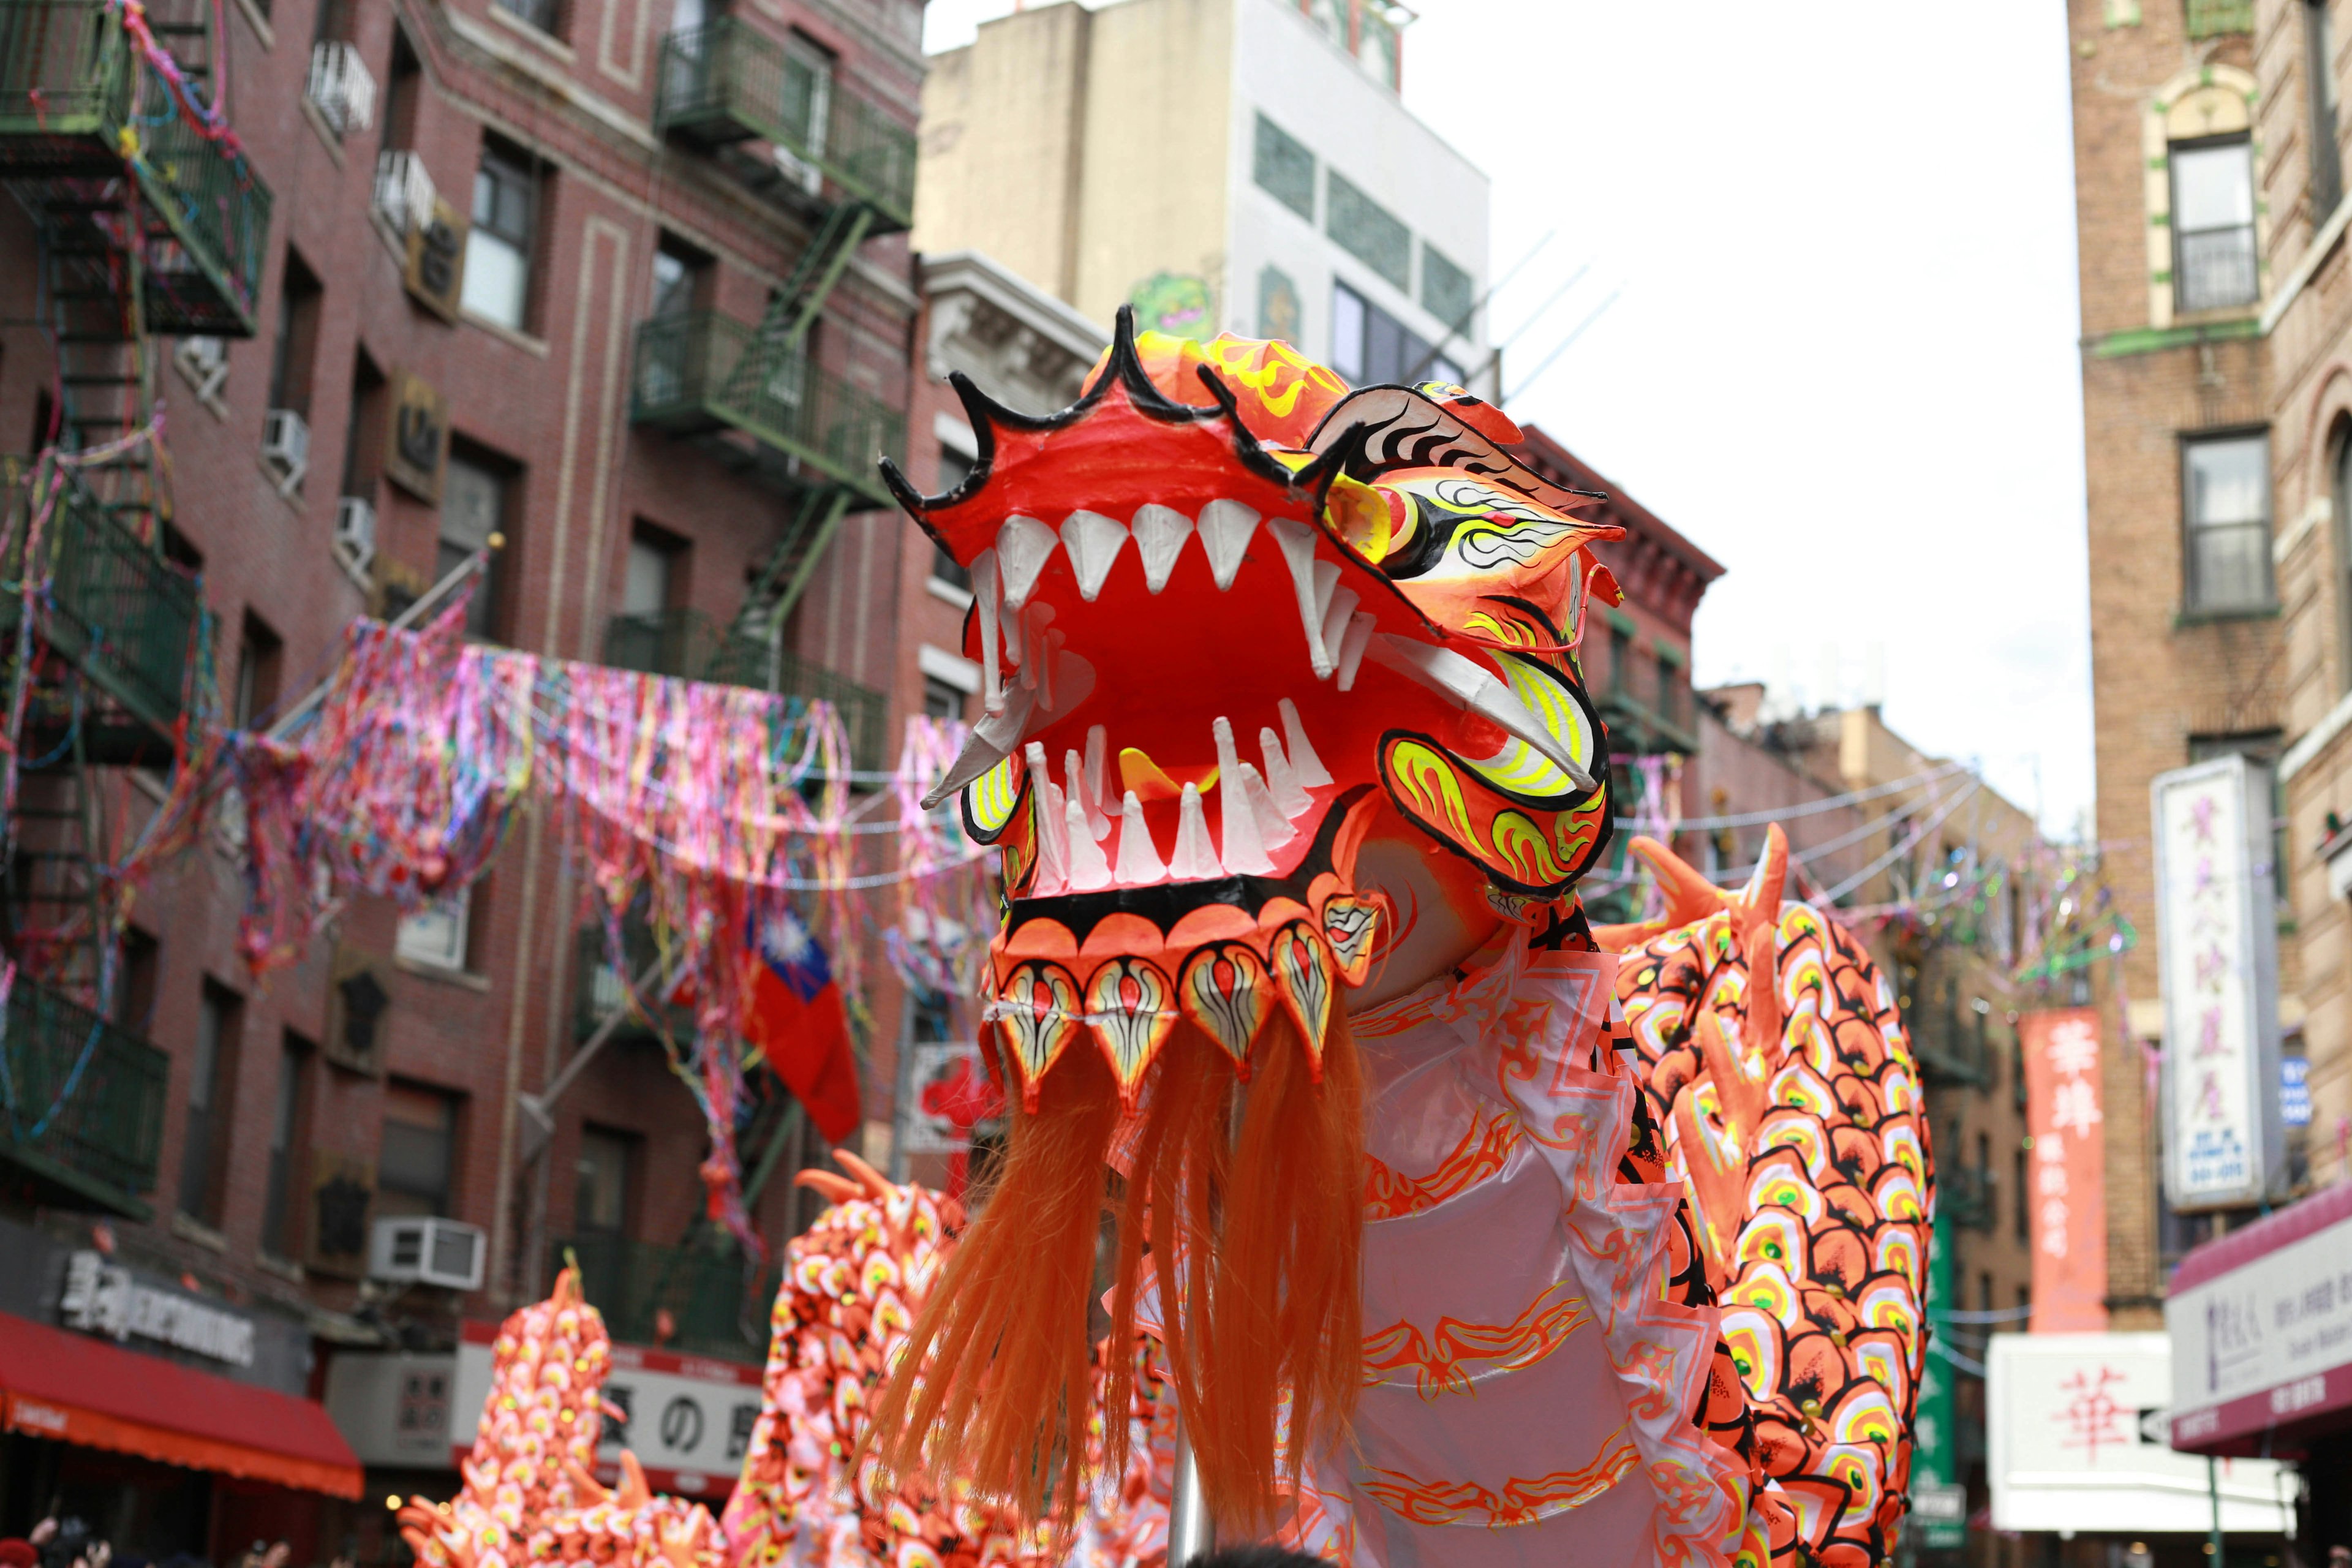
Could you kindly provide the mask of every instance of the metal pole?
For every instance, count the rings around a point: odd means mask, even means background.
[[[1179,1420],[1176,1436],[1176,1456],[1169,1518],[1167,1568],[1181,1568],[1214,1549],[1214,1528],[1201,1490],[1197,1459]]]
[[[405,630],[462,583],[486,567],[490,553],[503,546],[503,535],[493,533],[488,544],[469,555],[389,623],[390,629]],[[272,740],[283,739],[300,719],[320,704],[332,688],[332,677],[319,683],[270,726],[266,735]]]
[[[2208,1479],[2210,1508],[2210,1536],[2209,1548],[2212,1560],[2212,1568],[2224,1568],[2224,1536],[2218,1485],[2218,1458],[2208,1454]]]

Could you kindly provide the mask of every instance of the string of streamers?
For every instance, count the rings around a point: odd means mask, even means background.
[[[609,961],[625,975],[623,921],[643,921],[655,934],[667,994],[642,1002],[650,1016],[677,1003],[691,1008],[696,1040],[678,1066],[708,1124],[709,1212],[754,1256],[761,1248],[742,1204],[735,1138],[747,1109],[741,1022],[757,952],[744,940],[766,904],[809,882],[839,888],[851,882],[854,818],[845,731],[830,703],[553,659],[465,643],[463,595],[416,632],[362,620],[352,628],[323,700],[283,739],[240,733],[226,749],[245,807],[248,901],[239,942],[257,975],[291,963],[341,898],[361,891],[419,910],[471,884],[488,867],[528,805],[543,806],[585,872],[606,930]],[[897,798],[902,815],[898,921],[887,940],[894,962],[912,977],[956,980],[988,934],[979,870],[960,833],[913,805],[961,742],[954,726],[910,724]],[[857,995],[858,921],[851,897],[824,898],[818,912],[845,996]]]

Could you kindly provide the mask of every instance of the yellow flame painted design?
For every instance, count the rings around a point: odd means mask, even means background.
[[[1475,847],[1460,782],[1449,759],[1431,746],[1408,740],[1396,744],[1390,752],[1388,766],[1392,783],[1407,807],[1424,821],[1443,825],[1465,847]]]
[[[1014,760],[1009,756],[967,786],[967,804],[972,822],[986,842],[1001,832],[1012,817],[1019,794]]]
[[[1529,817],[1518,811],[1504,811],[1495,817],[1491,836],[1493,849],[1516,879],[1530,886],[1544,886],[1566,880],[1567,872],[1553,857],[1545,834]]]

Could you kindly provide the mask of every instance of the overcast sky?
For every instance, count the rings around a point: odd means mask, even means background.
[[[2076,297],[2064,11],[2042,0],[1996,0],[1963,10],[1838,0],[1797,11],[1728,0],[1668,5],[1593,0],[1418,0],[1404,54],[1404,102],[1492,176],[1497,272],[1559,232],[1494,302],[1512,414],[1543,426],[1728,568],[1705,598],[1695,634],[1700,683],[1761,678],[1812,704],[1883,695],[1887,721],[1925,751],[1979,761],[1994,785],[2063,833],[2089,808],[2092,775]],[[929,0],[927,47],[954,47],[1013,0]],[[1520,390],[1560,342],[1622,288],[1570,349]],[[1583,281],[1538,313],[1580,266]]]

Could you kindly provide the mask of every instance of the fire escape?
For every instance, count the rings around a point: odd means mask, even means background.
[[[155,1181],[168,1065],[131,1011],[145,1001],[122,973],[121,883],[113,869],[158,808],[126,783],[128,769],[164,779],[202,722],[212,635],[195,574],[173,560],[169,479],[155,423],[159,339],[251,336],[271,198],[210,106],[220,39],[201,0],[133,7],[103,0],[0,0],[0,176],[28,221],[38,265],[9,295],[10,325],[37,327],[53,351],[32,454],[0,458],[0,712],[5,712],[6,853],[1,863],[0,1188],[57,1205],[144,1217]]]

